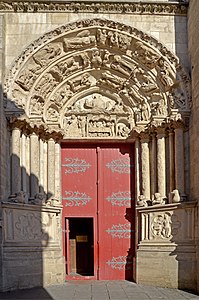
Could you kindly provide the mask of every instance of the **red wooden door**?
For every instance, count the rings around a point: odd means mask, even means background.
[[[132,166],[133,150],[127,145],[122,145],[119,147],[101,147],[99,154],[100,173],[99,176],[99,196],[98,200],[99,214],[99,275],[99,279],[109,280],[122,279],[132,279],[132,274],[134,242],[133,234],[134,226],[131,212],[134,211],[133,196]]]
[[[83,147],[65,147],[63,144],[62,153],[62,184],[63,206],[63,227],[66,223],[65,219],[69,217],[69,228],[70,226],[70,217],[82,218],[88,217],[93,218],[93,229],[94,235],[93,244],[94,254],[93,258],[94,262],[94,279],[109,280],[126,279],[131,280],[133,275],[134,239],[134,203],[133,199],[134,193],[133,177],[133,151],[134,149],[132,145],[121,144],[112,146],[102,145]],[[66,248],[64,253],[68,253]]]

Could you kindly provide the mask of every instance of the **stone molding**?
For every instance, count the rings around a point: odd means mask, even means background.
[[[15,203],[3,202],[1,205],[2,209],[2,213],[3,219],[2,226],[4,229],[4,237],[3,242],[4,246],[12,246],[15,244],[22,247],[27,245],[30,246],[39,245],[42,247],[47,247],[48,245],[54,247],[61,247],[61,213],[62,207],[54,207],[33,205],[27,204]]]
[[[194,210],[197,204],[197,202],[190,201],[190,202],[175,203],[163,205],[158,205],[146,207],[136,207],[137,213],[138,213],[139,225],[138,232],[140,232],[139,243],[140,246],[144,245],[148,245],[155,246],[155,248],[157,244],[169,245],[177,243],[185,243],[185,244],[194,242],[194,230],[193,226],[195,219]]]
[[[141,14],[170,15],[187,15],[187,8],[188,4],[184,3],[154,3],[138,2],[130,3],[125,1],[120,3],[111,3],[111,1],[108,3],[103,3],[99,1],[95,2],[91,1],[82,2],[84,1],[73,2],[69,3],[64,1],[57,1],[54,3],[51,1],[20,1],[16,2],[6,1],[0,1],[0,12],[30,12],[34,13],[47,12],[54,12],[83,13],[110,13],[115,14],[119,13],[132,14]]]
[[[125,139],[134,136],[134,132],[144,131],[149,125],[157,127],[163,124],[183,119],[183,114],[187,116],[191,106],[190,83],[187,75],[180,64],[178,58],[169,51],[155,39],[140,31],[127,25],[104,19],[87,19],[64,25],[44,35],[30,45],[15,62],[8,75],[5,82],[5,90],[6,96],[5,100],[7,117],[16,127],[30,124],[25,127],[33,128],[32,132],[43,131],[49,134],[53,133],[65,138],[104,138]]]

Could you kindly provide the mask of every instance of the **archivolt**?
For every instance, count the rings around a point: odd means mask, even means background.
[[[25,120],[26,127],[30,127],[48,132],[60,133],[63,137],[80,138],[126,138],[131,136],[132,132],[144,130],[152,125],[159,126],[185,117],[190,109],[190,103],[189,80],[179,63],[178,59],[162,45],[144,33],[134,28],[113,21],[98,19],[84,20],[60,27],[44,35],[29,46],[15,62],[6,80],[5,89],[7,96],[7,102],[6,111],[8,115],[14,114],[18,123]]]

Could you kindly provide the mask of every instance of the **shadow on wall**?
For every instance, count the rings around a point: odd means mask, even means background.
[[[194,215],[195,205],[192,203],[186,202],[188,203],[182,203],[182,206],[173,213],[167,223],[165,223],[165,234],[172,237],[170,241],[175,245],[173,250],[170,254],[171,257],[175,257],[176,264],[175,265],[177,276],[177,287],[180,289],[190,291],[196,291],[197,284],[197,280],[196,276],[197,272],[196,265],[197,261],[196,260],[195,246],[194,233]],[[172,222],[170,227],[169,222]]]
[[[1,256],[1,269],[2,274],[1,279],[1,291],[5,291],[17,289],[23,289],[42,286],[56,282],[56,269],[57,260],[52,258],[57,256],[53,253],[52,245],[57,246],[60,255],[61,249],[59,236],[60,232],[59,219],[62,206],[54,205],[54,200],[51,192],[44,193],[44,187],[39,185],[40,179],[31,171],[30,159],[28,149],[25,144],[21,147],[23,143],[20,129],[17,129],[17,136],[14,130],[14,126],[11,130],[11,138],[6,141],[9,145],[4,148],[10,148],[10,153],[7,153],[7,173],[10,179],[10,196],[1,202],[2,227]],[[39,289],[39,295],[48,295],[48,299],[52,299],[45,290]],[[6,294],[0,294],[0,299],[3,296],[6,300]],[[62,274],[57,271],[59,280]],[[7,133],[9,136],[9,131],[7,128]],[[1,177],[6,175],[1,173]],[[3,189],[8,189],[4,185]],[[26,132],[28,137],[29,132]]]

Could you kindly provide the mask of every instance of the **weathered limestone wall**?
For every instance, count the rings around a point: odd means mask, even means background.
[[[61,207],[55,206],[45,206],[25,204],[15,203],[2,203],[3,219],[3,244],[4,246],[2,250],[3,261],[2,265],[3,281],[3,291],[20,288],[30,288],[36,286],[40,286],[52,284],[61,284],[64,280],[64,263],[62,254],[61,226],[60,217]]]
[[[160,15],[147,15],[133,14],[101,13],[96,14],[92,13],[59,13],[56,12],[52,13],[8,13],[5,15],[6,23],[6,69],[10,67],[13,61],[22,51],[26,47],[33,41],[43,34],[63,24],[76,21],[80,19],[93,18],[104,18],[123,23],[129,25],[145,32],[158,40],[166,46],[170,50],[177,54],[182,59],[182,63],[188,68],[189,64],[187,57],[187,37],[186,33],[187,29],[187,20],[186,16]]]
[[[188,23],[189,45],[189,52],[191,61],[192,71],[192,102],[193,104],[191,121],[190,128],[190,156],[191,160],[190,162],[191,180],[190,184],[191,188],[191,195],[192,199],[199,201],[199,187],[198,182],[199,170],[198,165],[199,167],[199,159],[198,155],[199,149],[199,142],[198,135],[199,121],[198,117],[199,113],[199,58],[198,60],[199,54],[199,42],[198,38],[199,22],[198,14],[199,8],[199,1],[195,0],[191,0],[190,2]],[[198,223],[199,221],[197,217],[196,223],[196,234],[197,256],[197,261],[199,261],[199,227]],[[199,265],[198,263],[197,272],[197,288],[199,291]],[[198,216],[197,211],[196,214]]]

